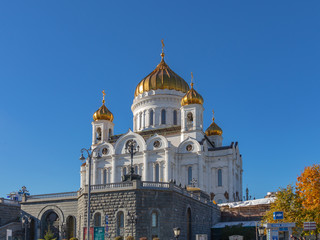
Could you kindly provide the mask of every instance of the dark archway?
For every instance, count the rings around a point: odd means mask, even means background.
[[[66,235],[67,239],[69,239],[73,237],[75,237],[75,231],[76,227],[75,222],[75,217],[71,216],[68,216],[66,220]]]
[[[49,211],[45,214],[44,215],[41,220],[41,236],[43,239],[45,235],[49,228],[54,235],[54,238],[59,239],[59,218],[57,214],[52,210],[53,211]]]
[[[35,230],[36,232],[35,226],[36,228],[35,224],[35,220],[32,218],[30,222],[30,227],[29,238],[30,240],[34,240],[35,238]]]
[[[187,240],[192,240],[192,221],[191,210],[192,209],[188,208],[187,213]]]

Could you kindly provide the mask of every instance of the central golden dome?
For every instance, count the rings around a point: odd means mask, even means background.
[[[169,68],[169,66],[165,63],[164,58],[164,54],[162,51],[161,56],[162,57],[161,61],[154,70],[150,74],[140,81],[136,88],[135,93],[135,97],[142,93],[147,92],[151,90],[166,89],[179,91],[185,93],[189,90],[189,87],[185,80]]]

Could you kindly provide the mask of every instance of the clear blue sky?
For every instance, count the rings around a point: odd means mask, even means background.
[[[224,145],[238,140],[243,160],[243,188],[249,187],[250,195],[258,197],[294,182],[305,166],[319,163],[319,145],[320,127],[319,98],[320,16],[320,0],[297,1],[287,0],[255,1],[109,1],[104,0],[86,1],[75,0],[39,1],[0,1],[0,198],[24,185],[34,194],[68,191],[79,189],[80,148],[90,146],[92,114],[101,106],[101,90],[106,90],[106,105],[114,113],[115,134],[123,133],[133,126],[131,108],[135,88],[139,81],[153,70],[160,60],[161,39],[165,40],[166,61],[173,70],[189,82],[190,72],[194,73],[196,90],[203,96],[205,112],[204,125],[209,126],[212,117],[211,110],[215,110],[216,123],[223,129]]]

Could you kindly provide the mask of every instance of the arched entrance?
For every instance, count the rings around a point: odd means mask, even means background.
[[[76,230],[75,223],[75,217],[71,216],[68,216],[66,222],[66,235],[67,239],[69,239],[73,237],[75,237],[75,228]]]
[[[191,214],[191,210],[192,209],[188,208],[187,213],[187,240],[191,240],[192,238],[192,221]]]
[[[41,235],[43,239],[45,235],[48,230],[50,229],[54,236],[54,238],[59,239],[59,218],[57,214],[53,211],[49,211],[45,214],[44,214],[41,220]]]

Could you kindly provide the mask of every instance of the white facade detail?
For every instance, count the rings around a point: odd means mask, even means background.
[[[222,135],[216,135],[206,136],[204,132],[203,119],[204,107],[200,104],[192,104],[181,106],[181,100],[185,93],[177,90],[159,89],[141,93],[136,96],[131,107],[133,115],[133,132],[129,129],[127,133],[113,136],[114,123],[107,120],[100,120],[92,122],[92,149],[98,148],[98,152],[101,158],[94,157],[92,164],[92,184],[108,184],[122,181],[122,175],[130,173],[130,155],[125,150],[127,140],[135,140],[139,146],[139,151],[134,155],[133,162],[135,173],[141,175],[143,181],[166,182],[175,181],[177,185],[196,187],[209,194],[217,203],[232,202],[242,199],[242,158],[239,152],[238,142],[223,146]],[[87,164],[81,166],[81,189],[88,183]]]

